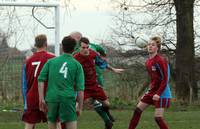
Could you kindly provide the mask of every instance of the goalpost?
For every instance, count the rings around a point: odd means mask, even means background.
[[[0,29],[0,102],[11,102],[9,101],[21,102],[22,99],[21,94],[21,87],[20,89],[21,81],[21,74],[23,61],[25,57],[24,51],[19,49],[19,47],[25,48],[32,43],[34,38],[30,40],[36,34],[41,33],[45,33],[50,41],[55,45],[54,52],[56,56],[60,55],[60,15],[60,7],[59,3],[55,3],[45,2],[41,3],[21,2],[0,2],[0,12],[1,16],[0,21],[1,22]],[[5,29],[10,35],[10,44],[8,44],[7,39],[8,39],[7,35],[4,36]],[[5,10],[5,14],[3,9],[8,7],[10,9],[10,7],[15,8],[12,10]],[[36,12],[35,8],[37,8],[41,13]],[[15,47],[11,47],[12,43],[14,43]],[[26,10],[19,12],[15,10]],[[48,27],[52,25],[54,27]],[[37,27],[35,27],[35,22]],[[31,19],[30,21],[29,16]],[[34,32],[37,31],[37,33]],[[50,47],[50,42],[49,45]]]
[[[48,7],[49,9],[49,7],[53,8],[51,7],[55,8],[55,24],[54,28],[55,32],[55,54],[57,57],[60,53],[59,49],[60,37],[60,19],[59,21],[60,17],[60,8],[59,3],[35,3],[25,2],[27,3],[23,2],[0,2],[0,6],[12,6],[27,7]],[[39,22],[37,19],[36,20]],[[42,24],[41,22],[40,24]]]

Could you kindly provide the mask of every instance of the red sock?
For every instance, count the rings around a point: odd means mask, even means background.
[[[127,129],[135,129],[140,119],[142,112],[142,110],[138,108],[136,108],[133,115],[131,120],[129,124],[129,128]]]
[[[162,117],[155,117],[155,120],[158,125],[160,128],[161,129],[168,129],[168,127],[166,123],[165,122]]]
[[[61,129],[66,129],[66,127],[65,123],[61,123]]]

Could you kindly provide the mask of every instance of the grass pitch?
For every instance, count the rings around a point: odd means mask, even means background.
[[[200,117],[200,110],[182,111],[172,111],[170,110],[165,112],[165,120],[166,120],[168,124],[170,129],[200,129],[200,121],[199,123]],[[100,118],[95,111],[83,111],[82,115],[78,120],[78,129],[104,129],[104,124],[102,120]],[[25,128],[23,123],[20,119],[20,113],[18,112],[0,112],[0,129],[21,129]],[[133,111],[129,110],[113,110],[111,111],[116,120],[114,124],[113,129],[127,129],[128,127],[129,122],[131,118]],[[150,108],[143,113],[137,129],[158,129],[158,127],[155,122],[153,117],[154,113],[153,109]],[[38,124],[35,129],[47,129],[47,124]]]

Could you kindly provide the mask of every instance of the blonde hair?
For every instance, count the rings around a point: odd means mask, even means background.
[[[158,49],[159,52],[161,48],[161,38],[159,36],[155,36],[151,38],[150,39],[156,42]]]
[[[41,48],[47,45],[47,38],[45,34],[40,34],[35,37],[35,42],[34,46],[37,48]]]

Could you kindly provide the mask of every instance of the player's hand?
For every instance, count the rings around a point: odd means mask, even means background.
[[[76,113],[79,118],[82,113],[82,110],[76,110]]]
[[[156,94],[153,96],[153,100],[156,101],[158,101],[160,98],[160,96]]]
[[[44,99],[40,99],[39,102],[39,107],[40,111],[45,112],[43,113],[47,113],[48,109],[46,103]]]
[[[112,68],[113,72],[117,73],[121,73],[125,71],[125,69],[121,69],[113,68],[113,70]]]
[[[76,105],[76,113],[79,118],[82,113],[82,109],[78,103]]]
[[[101,59],[105,61],[107,61],[107,58],[104,56],[100,56]]]

